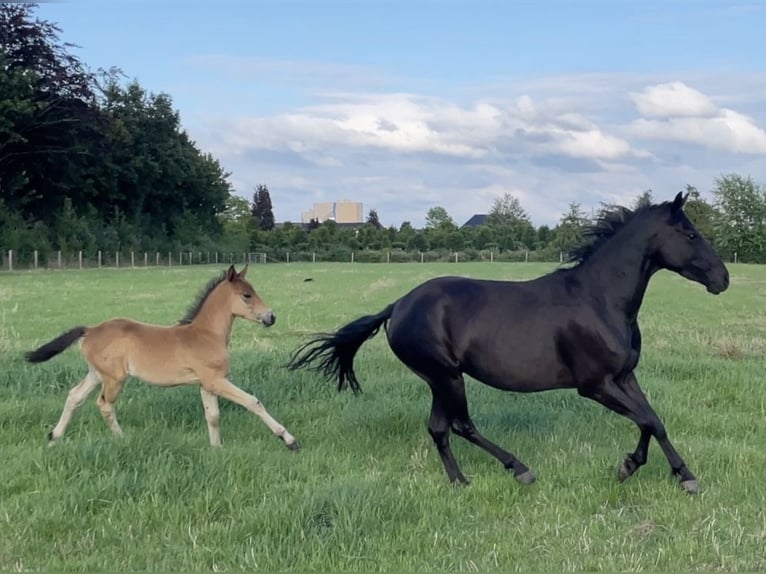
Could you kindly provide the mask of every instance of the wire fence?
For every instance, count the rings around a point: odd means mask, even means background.
[[[326,251],[292,251],[285,249],[246,252],[196,251],[140,251],[99,251],[94,252],[57,250],[43,253],[36,251],[19,251],[12,249],[2,249],[0,271],[53,270],[105,268],[150,268],[198,265],[260,264],[273,264],[339,262],[354,263],[412,263],[485,261],[490,262],[563,262],[564,254],[557,251],[509,251],[475,250],[453,251],[443,250],[421,251],[409,251],[397,249],[365,250],[341,249]]]

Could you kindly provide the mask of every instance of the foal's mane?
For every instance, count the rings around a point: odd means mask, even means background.
[[[596,220],[590,225],[585,227],[581,234],[581,244],[570,250],[568,254],[568,262],[580,264],[587,260],[605,244],[611,240],[619,230],[642,214],[668,205],[672,202],[666,201],[659,204],[645,204],[633,210],[623,206],[607,204],[603,206]]]
[[[209,295],[227,276],[227,272],[225,270],[221,275],[211,279],[199,293],[194,303],[190,306],[182,319],[177,323],[182,324],[190,324],[196,316],[197,316]]]

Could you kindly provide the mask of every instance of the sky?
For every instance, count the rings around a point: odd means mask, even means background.
[[[717,177],[736,172],[766,184],[766,61],[760,39],[766,24],[766,0],[667,0],[661,1],[575,0],[434,0],[344,1],[252,0],[248,2],[126,1],[112,0],[45,3],[38,6],[37,16],[60,24],[63,40],[79,45],[73,52],[92,68],[117,66],[151,92],[170,94],[184,127],[200,148],[220,159],[237,194],[250,199],[256,185],[268,185],[277,221],[296,221],[315,202],[353,200],[377,211],[383,225],[423,224],[429,207],[444,206],[459,226],[476,213],[487,213],[495,199],[509,192],[518,198],[536,225],[554,225],[573,201],[590,210],[603,202],[630,203],[642,190],[651,189],[656,200],[669,199],[690,183],[708,197]]]

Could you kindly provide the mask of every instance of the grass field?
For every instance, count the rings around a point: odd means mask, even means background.
[[[715,298],[701,287],[664,271],[653,279],[640,316],[645,345],[638,378],[683,458],[702,483],[699,496],[683,495],[654,441],[647,465],[623,485],[616,481],[615,469],[639,438],[635,425],[568,390],[518,396],[468,381],[469,406],[483,433],[517,454],[539,477],[532,487],[522,487],[490,456],[457,437],[451,443],[471,486],[451,488],[426,429],[431,397],[424,383],[397,361],[380,335],[365,345],[355,361],[364,394],[342,393],[310,372],[292,373],[282,368],[292,350],[312,331],[332,329],[361,314],[376,312],[425,278],[447,274],[506,279],[531,278],[554,268],[550,264],[471,264],[295,264],[252,267],[248,277],[278,316],[273,328],[237,321],[232,339],[232,380],[257,395],[271,413],[299,439],[303,449],[290,453],[256,417],[234,404],[221,401],[222,450],[210,449],[197,387],[161,389],[130,381],[116,407],[126,437],[113,437],[91,399],[79,410],[62,442],[46,449],[45,435],[57,421],[69,388],[82,377],[84,365],[75,349],[37,367],[22,362],[20,353],[77,324],[91,324],[118,315],[166,325],[181,317],[199,289],[220,269],[203,267],[150,270],[103,270],[0,274],[0,570],[469,570],[763,570],[766,566],[766,515],[763,484],[766,468],[766,362],[766,267],[733,265],[731,290]]]

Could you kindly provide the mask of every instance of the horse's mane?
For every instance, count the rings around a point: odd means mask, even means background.
[[[198,314],[211,292],[228,276],[225,270],[221,275],[213,278],[206,285],[199,293],[194,303],[190,306],[182,319],[177,323],[182,324],[186,324],[191,323]]]
[[[646,204],[634,209],[612,204],[603,204],[601,209],[596,219],[592,224],[585,227],[581,234],[581,243],[569,251],[567,261],[580,264],[586,261],[615,235],[621,229],[638,216],[649,211],[666,206],[671,202],[667,201],[659,204]]]

